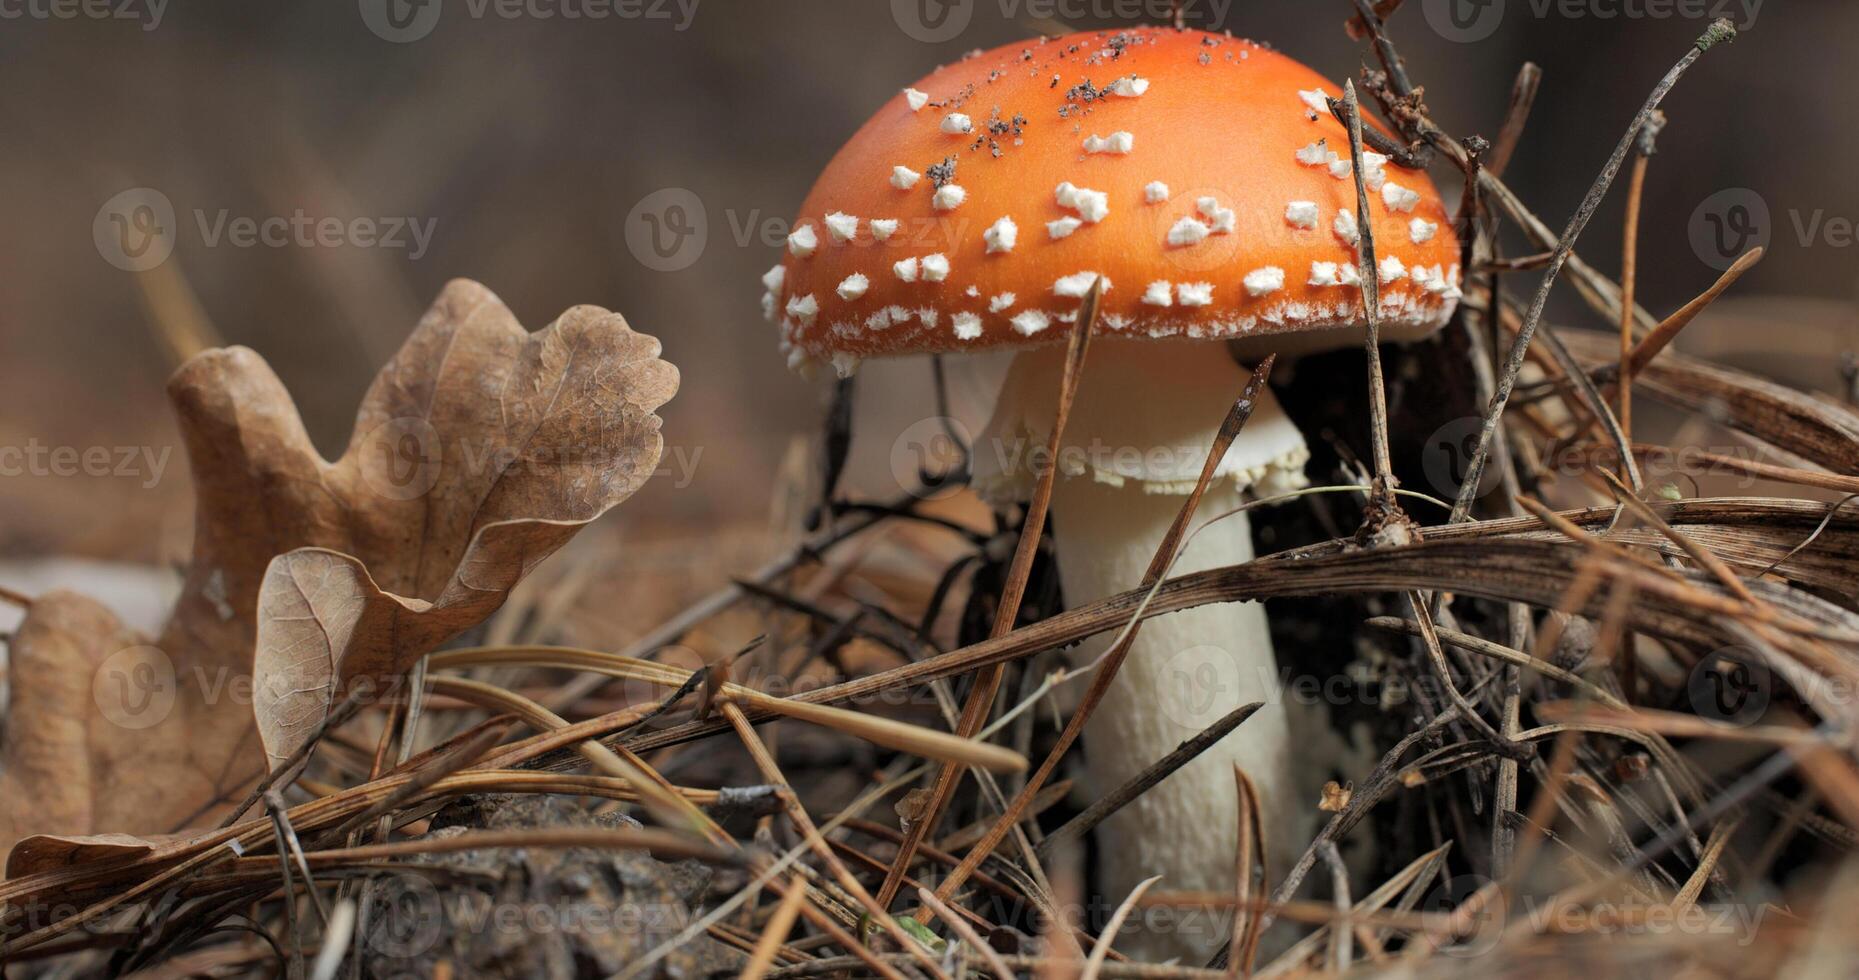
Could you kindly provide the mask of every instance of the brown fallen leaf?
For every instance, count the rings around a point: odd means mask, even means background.
[[[323,485],[335,488],[349,543],[320,542],[277,556],[266,571],[258,599],[254,711],[265,750],[273,766],[290,755],[355,684],[386,685],[441,643],[490,616],[527,572],[585,525],[632,494],[654,473],[663,446],[655,410],[675,394],[679,378],[653,338],[632,332],[620,316],[595,307],[576,307],[543,331],[529,335],[487,290],[457,282],[449,287],[365,396],[349,451],[321,474]]]
[[[195,542],[188,574],[170,619],[152,644],[91,599],[52,592],[36,598],[11,643],[9,710],[0,737],[0,850],[30,835],[162,834],[199,824],[224,811],[269,768],[262,746],[284,754],[320,720],[337,677],[384,680],[434,645],[492,613],[525,572],[651,476],[662,446],[655,409],[675,394],[678,378],[652,337],[633,333],[618,314],[579,306],[532,336],[484,286],[461,280],[449,283],[395,358],[380,372],[361,405],[350,447],[334,464],[316,454],[286,390],[260,356],[242,347],[207,351],[185,363],[168,383],[196,485]],[[261,631],[266,644],[257,664],[253,653]],[[34,844],[57,853],[56,840]]]
[[[35,832],[85,833],[105,828],[129,830],[138,812],[157,817],[145,830],[167,830],[159,821],[211,794],[211,782],[201,769],[176,764],[174,738],[192,705],[177,704],[174,677],[145,636],[128,629],[98,602],[74,593],[57,590],[37,596],[9,643],[9,706],[0,738],[0,847],[11,850],[15,841]],[[172,776],[135,791],[123,785],[140,767],[138,745],[170,767]]]

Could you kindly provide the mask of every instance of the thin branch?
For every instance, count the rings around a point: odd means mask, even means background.
[[[1022,521],[1019,540],[999,599],[990,637],[1001,637],[1014,629],[1042,535],[1058,467],[1044,468]],[[888,910],[923,839],[932,835],[962,776],[964,766],[951,762],[941,766],[929,797],[907,829],[906,836],[878,893],[878,905]],[[1084,299],[1069,342],[1055,415],[1047,446],[1048,458],[1057,458],[1088,355],[1090,339],[1096,328],[1103,279],[1095,279]],[[956,731],[961,737],[972,738],[984,725],[1004,674],[1004,665],[994,665],[977,670]],[[919,921],[927,921],[928,910],[919,910]]]
[[[1736,29],[1726,20],[1718,20],[1702,35],[1657,85],[1636,116],[1559,240],[1552,259],[1505,363],[1497,390],[1483,420],[1477,445],[1471,458],[1452,518],[1454,523],[1465,520],[1476,497],[1478,483],[1490,452],[1495,430],[1508,402],[1562,268],[1566,265],[1575,243],[1589,223],[1617,175],[1642,128],[1677,82],[1705,51],[1736,36]]]
[[[1099,824],[1223,739],[1263,705],[1256,702],[1239,707],[1189,739],[1074,817],[1045,838],[1035,849],[1043,857],[1051,854],[1057,847],[1079,841]]]

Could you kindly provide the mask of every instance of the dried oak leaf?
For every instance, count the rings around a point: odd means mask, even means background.
[[[655,410],[675,394],[679,377],[654,338],[630,331],[622,317],[595,307],[572,308],[546,330],[528,335],[495,296],[472,283],[453,283],[364,397],[350,449],[333,465],[311,456],[330,495],[327,519],[347,532],[341,545],[320,540],[272,559],[259,590],[253,707],[264,750],[274,767],[295,751],[350,689],[365,682],[379,689],[441,643],[487,618],[528,571],[588,523],[635,492],[655,471],[663,445]]]
[[[602,309],[577,306],[544,331],[529,335],[494,295],[474,282],[450,283],[364,398],[349,449],[333,464],[317,455],[283,386],[261,358],[243,347],[204,352],[181,367],[168,384],[196,484],[195,542],[188,574],[170,619],[152,644],[91,599],[58,591],[37,598],[10,643],[9,709],[0,736],[0,851],[31,835],[160,834],[197,824],[232,804],[269,766],[259,743],[283,755],[316,723],[339,680],[387,676],[494,611],[521,576],[584,525],[637,489],[655,468],[662,443],[654,410],[676,393],[677,370],[657,357],[660,345]],[[91,853],[98,842],[41,838],[28,845],[32,863]],[[255,638],[266,642],[255,664]]]

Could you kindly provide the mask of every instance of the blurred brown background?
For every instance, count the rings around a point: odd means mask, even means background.
[[[824,388],[786,373],[758,311],[759,275],[774,259],[763,229],[779,232],[837,146],[896,88],[961,53],[1047,32],[1117,26],[1166,3],[1119,0],[616,0],[235,2],[111,0],[125,16],[91,16],[70,0],[15,0],[0,19],[0,179],[7,221],[0,237],[0,446],[171,446],[162,386],[173,363],[146,296],[170,310],[184,281],[218,338],[258,349],[286,381],[324,452],[339,453],[365,384],[446,279],[462,275],[486,282],[534,329],[577,302],[608,306],[662,340],[685,385],[665,414],[669,471],[614,517],[636,534],[670,540],[723,523],[764,522],[790,441],[816,427]],[[1517,66],[1532,59],[1546,70],[1543,94],[1509,180],[1553,227],[1561,227],[1650,87],[1705,25],[1685,12],[1726,13],[1749,28],[1734,47],[1709,55],[1666,104],[1671,118],[1646,194],[1642,298],[1659,315],[1687,300],[1715,277],[1692,232],[1709,226],[1698,208],[1727,189],[1750,188],[1769,219],[1730,226],[1770,240],[1770,257],[1738,289],[1741,315],[1686,342],[1725,345],[1754,367],[1827,392],[1839,388],[1840,353],[1856,346],[1853,220],[1859,217],[1852,106],[1859,5],[1831,0],[1595,0],[1591,2],[1411,0],[1391,25],[1438,119],[1453,132],[1495,134]],[[184,556],[189,489],[178,448],[161,476],[0,476],[0,553],[9,558],[56,552],[151,561]],[[1368,54],[1343,34],[1346,0],[1198,0],[1189,22],[1267,40],[1340,81]],[[426,249],[329,245],[239,246],[209,234],[220,218],[291,216],[408,218],[432,230]],[[137,186],[158,190],[176,211],[175,252],[151,274],[119,270],[92,234],[107,200]],[[704,208],[700,225],[680,194],[648,201],[663,222],[698,229],[656,270],[628,245],[628,219],[642,199],[682,187]],[[1618,192],[1584,239],[1583,253],[1605,271],[1618,268]],[[1591,323],[1584,310],[1561,304],[1564,322]],[[594,8],[639,16],[573,17]]]

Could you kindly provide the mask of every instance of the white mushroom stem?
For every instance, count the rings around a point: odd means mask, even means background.
[[[1160,873],[1164,889],[1230,892],[1234,884],[1237,800],[1233,766],[1242,767],[1260,792],[1268,841],[1286,842],[1316,798],[1293,780],[1291,731],[1262,604],[1251,602],[1208,605],[1147,620],[1105,697],[1086,726],[1083,748],[1094,796],[1111,791],[1235,708],[1257,700],[1266,704],[1235,731],[1104,823],[1098,830],[1101,896],[1113,905],[1144,879]],[[1050,510],[1066,604],[1075,606],[1135,588],[1198,477],[1216,431],[1249,377],[1216,343],[1096,340],[1068,426]],[[1063,354],[1055,349],[1023,353],[1009,369],[992,422],[974,447],[977,487],[996,499],[1026,499],[1042,465],[1038,459],[1054,412]],[[1238,507],[1249,490],[1262,496],[1302,486],[1308,451],[1301,436],[1267,391],[1221,466],[1191,528]],[[1172,576],[1243,562],[1254,557],[1249,522],[1243,511],[1202,530],[1190,540],[1174,566]],[[1224,938],[1222,924],[1203,917],[1200,928],[1127,925],[1118,946],[1143,957],[1183,955],[1203,963]],[[1072,655],[1077,666],[1097,660],[1115,639],[1107,633],[1087,641]]]

